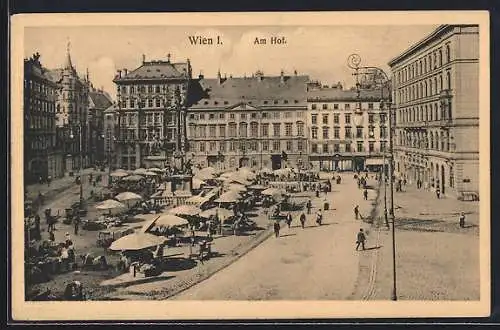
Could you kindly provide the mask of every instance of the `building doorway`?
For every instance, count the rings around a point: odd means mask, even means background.
[[[244,167],[248,167],[249,165],[249,158],[247,157],[242,157],[241,159],[240,157],[239,164],[239,168]]]
[[[272,167],[273,170],[281,169],[282,166],[281,155],[279,154],[275,155],[271,155]]]

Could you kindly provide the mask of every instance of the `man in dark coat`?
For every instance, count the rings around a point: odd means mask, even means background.
[[[305,228],[306,216],[303,212],[300,216],[300,220],[301,226],[303,229]]]
[[[280,226],[278,221],[275,221],[273,227],[276,239],[277,238],[279,237]]]
[[[287,215],[286,222],[288,226],[289,229],[291,226],[292,221],[292,217],[291,213],[288,213]]]
[[[359,219],[359,205],[356,205],[354,209],[355,218],[356,220]]]
[[[364,199],[367,200],[368,198],[368,192],[366,188],[363,193]]]
[[[362,228],[361,228],[357,234],[356,247],[356,251],[358,251],[360,245],[362,246],[362,250],[365,250],[365,245],[366,237]]]
[[[306,205],[307,209],[307,213],[310,214],[311,212],[312,205],[311,200],[308,200],[307,204]]]

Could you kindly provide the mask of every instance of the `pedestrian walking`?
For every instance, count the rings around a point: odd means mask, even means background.
[[[440,189],[438,188],[436,188],[436,193],[437,199],[440,199]]]
[[[275,237],[278,238],[279,236],[280,226],[278,221],[275,221],[274,223],[273,230],[274,228]]]
[[[465,216],[464,212],[462,212],[460,213],[459,222],[460,228],[464,228],[465,226]]]
[[[363,193],[364,199],[367,200],[368,200],[368,192],[366,188]]]
[[[365,245],[366,237],[364,232],[362,228],[361,228],[357,234],[356,247],[356,251],[358,251],[360,245],[362,246],[362,250],[365,250]]]
[[[311,200],[309,199],[306,205],[307,209],[307,214],[311,214],[311,210],[312,206]]]
[[[78,235],[79,226],[80,222],[80,217],[78,216],[74,219],[73,223],[74,221],[74,235]]]
[[[318,210],[316,214],[316,222],[320,227],[322,223],[322,215],[321,210]]]
[[[358,220],[359,218],[359,205],[356,205],[354,208],[355,219]]]
[[[304,229],[305,228],[306,216],[303,212],[300,216],[299,220],[301,224],[301,227]]]
[[[291,226],[292,220],[292,216],[290,212],[287,215],[286,222],[288,226],[289,229]]]

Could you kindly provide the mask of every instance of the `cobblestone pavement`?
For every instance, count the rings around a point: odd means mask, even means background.
[[[417,189],[413,186],[408,186],[405,192],[395,193],[396,235],[397,294],[399,300],[479,300],[479,203],[459,201],[451,197],[438,200],[433,193]],[[373,277],[372,291],[366,299],[377,300],[390,300],[393,283],[392,278],[392,237],[390,231],[381,226],[380,245],[387,248],[381,248],[376,258],[362,258],[359,265],[369,270]],[[462,211],[467,215],[466,228],[460,228],[458,222],[458,214]]]
[[[355,236],[360,227],[364,227],[368,232],[368,248],[372,239],[368,226],[361,221],[354,219],[353,208],[355,204],[359,204],[362,213],[366,215],[370,212],[375,192],[371,190],[368,202],[362,199],[362,191],[357,188],[351,174],[344,174],[342,185],[333,185],[333,192],[326,197],[331,206],[330,210],[324,212],[324,225],[319,227],[314,222],[314,212],[324,204],[324,195],[313,199],[313,214],[309,215],[305,229],[300,228],[296,216],[292,228],[282,230],[279,238],[271,237],[237,261],[208,279],[172,298],[183,300],[187,299],[248,300],[311,299],[344,299],[350,295],[357,281],[359,256],[370,251],[355,251]]]

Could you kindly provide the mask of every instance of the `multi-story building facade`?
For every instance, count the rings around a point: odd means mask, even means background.
[[[104,123],[104,113],[108,108],[112,106],[112,101],[109,95],[101,89],[96,89],[91,84],[89,92],[89,126],[90,138],[89,142],[90,156],[90,164],[101,163],[106,162],[105,136]]]
[[[308,162],[307,144],[306,115],[307,106],[306,97],[308,76],[298,75],[285,75],[283,71],[279,76],[266,76],[260,71],[250,77],[221,77],[220,71],[215,79],[208,79],[200,76],[198,80],[201,96],[188,110],[187,125],[187,134],[189,142],[188,158],[193,159],[193,163],[200,167],[210,166],[222,169],[233,169],[246,166],[257,169],[264,168],[276,169],[285,166],[300,166]]]
[[[396,112],[395,152],[396,172],[410,181],[422,180],[424,186],[433,189],[439,188],[441,193],[453,195],[465,191],[479,191],[479,67],[478,63],[479,51],[479,27],[475,25],[442,25],[425,38],[408,49],[389,62],[393,78],[393,96],[395,100]]]
[[[118,108],[116,112],[116,138],[117,166],[126,169],[133,169],[141,167],[163,167],[167,163],[180,163],[175,160],[180,159],[186,150],[185,123],[186,110],[189,105],[188,92],[192,87],[192,76],[190,62],[176,63],[170,62],[170,53],[167,60],[146,61],[144,55],[141,66],[129,72],[127,69],[119,70],[113,81],[117,87]]]
[[[63,176],[62,153],[57,149],[56,142],[56,116],[55,118],[57,93],[58,86],[49,78],[48,71],[40,62],[40,55],[37,53],[30,58],[24,60],[24,176],[25,183],[30,183],[39,180],[40,176],[44,180],[50,176],[54,178]]]
[[[79,76],[72,62],[70,52],[68,46],[64,66],[50,71],[51,80],[58,84],[58,88],[56,104],[56,121],[57,143],[59,148],[63,151],[64,157],[64,167],[66,172],[73,172],[78,170],[81,166],[85,167],[90,164],[90,156],[91,152],[89,144],[90,135],[88,109],[89,105],[89,85],[88,76],[83,78]]]
[[[104,148],[106,164],[111,167],[116,166],[116,155],[115,142],[116,140],[115,131],[117,123],[116,112],[118,108],[117,104],[113,104],[104,111],[104,125],[103,129],[104,137]]]
[[[307,119],[308,135],[310,142],[309,157],[312,168],[332,170],[363,170],[371,167],[375,170],[383,165],[383,154],[388,147],[388,118],[386,109],[381,109],[381,100],[390,98],[389,91],[385,90],[385,95],[379,90],[356,90],[352,89],[344,90],[342,86],[338,85],[332,88],[310,88],[307,94]]]

